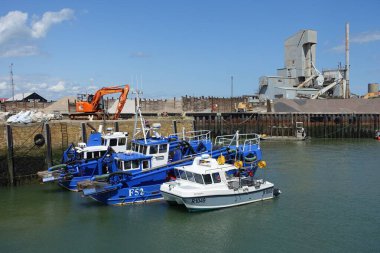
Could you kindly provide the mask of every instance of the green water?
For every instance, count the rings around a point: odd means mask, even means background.
[[[264,156],[269,168],[261,171],[257,175],[274,183],[284,192],[279,198],[263,202],[203,213],[188,213],[186,210],[168,206],[165,202],[157,202],[149,204],[119,207],[103,206],[81,196],[77,193],[67,192],[54,185],[29,185],[13,188],[0,188],[0,252],[170,252],[380,252],[380,160],[379,156],[380,142],[373,140],[358,141],[354,140],[313,140],[308,142],[286,143],[262,143]]]

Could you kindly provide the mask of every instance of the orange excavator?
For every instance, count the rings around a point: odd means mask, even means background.
[[[83,116],[88,116],[95,115],[99,120],[104,109],[104,105],[103,96],[106,95],[116,93],[121,93],[118,103],[116,111],[114,115],[113,119],[118,119],[126,101],[130,88],[129,85],[119,86],[104,87],[98,90],[94,95],[90,94],[78,94],[78,99],[76,102],[76,113],[68,115],[73,119],[78,116],[78,117]]]

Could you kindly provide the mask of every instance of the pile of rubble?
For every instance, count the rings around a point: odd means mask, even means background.
[[[37,122],[43,122],[48,121],[53,119],[57,119],[57,115],[53,114],[46,114],[42,112],[38,111],[22,111],[14,115],[10,116],[6,121],[8,123],[23,123],[25,124]],[[0,116],[0,120],[3,121],[9,116],[9,113],[3,113],[4,118]]]

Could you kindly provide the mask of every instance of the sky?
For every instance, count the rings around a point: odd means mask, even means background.
[[[351,92],[358,94],[366,94],[368,83],[380,83],[380,1],[297,1],[197,0],[187,1],[183,0],[137,1],[133,0],[93,1],[0,0],[0,97],[11,97],[10,70],[12,65],[15,93],[36,92],[49,100],[56,100],[65,96],[74,96],[78,93],[91,93],[102,87],[130,84],[134,89],[141,89],[145,98],[168,98],[186,96],[210,96],[231,97],[231,76],[233,76],[233,96],[257,93],[260,76],[276,74],[276,69],[284,67],[284,40],[303,29],[317,30],[316,66],[319,70],[333,68],[345,62],[344,44],[346,21],[350,24],[350,71]]]

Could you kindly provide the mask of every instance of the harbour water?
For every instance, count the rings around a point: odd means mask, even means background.
[[[43,185],[35,184],[9,188],[0,188],[0,252],[151,252],[380,252],[380,156],[380,142],[371,139],[361,140],[320,140],[314,139],[310,141],[282,143],[262,143],[264,158],[268,165],[267,169],[260,170],[257,175],[273,183],[282,190],[282,195],[277,199],[231,208],[207,212],[189,213],[184,209],[169,206],[164,202],[119,207],[103,206],[76,193],[68,192],[53,184]]]

